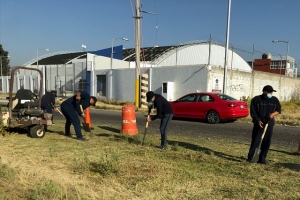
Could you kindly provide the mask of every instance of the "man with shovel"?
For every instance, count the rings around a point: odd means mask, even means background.
[[[272,86],[266,85],[263,89],[262,94],[254,97],[251,101],[250,109],[250,113],[252,120],[254,124],[252,132],[252,139],[249,151],[248,156],[247,162],[255,162],[263,164],[267,164],[266,159],[269,148],[270,147],[273,130],[275,123],[274,117],[281,113],[281,106],[279,101],[276,97],[272,95],[275,91]],[[261,148],[259,146],[261,142]],[[266,129],[264,132],[264,127]]]
[[[88,139],[85,139],[82,135],[80,121],[78,115],[84,117],[84,114],[80,107],[82,107],[84,111],[87,107],[93,105],[94,107],[97,101],[97,97],[91,96],[86,92],[77,92],[77,94],[65,100],[61,105],[61,110],[66,119],[65,128],[65,135],[69,137],[71,136],[70,133],[70,127],[71,123],[73,124],[77,138],[77,140],[81,141],[85,141]]]
[[[157,110],[157,114],[156,115],[151,117],[147,117],[146,121],[149,122],[150,122],[157,119],[157,118],[161,119],[160,127],[161,139],[161,146],[159,146],[159,148],[164,149],[166,149],[167,141],[167,131],[169,124],[171,121],[173,117],[173,110],[169,102],[162,96],[158,94],[156,94],[152,91],[150,91],[146,93],[147,101],[148,103],[152,103],[154,108],[158,109]],[[151,108],[150,107],[149,110],[149,114],[151,110]]]

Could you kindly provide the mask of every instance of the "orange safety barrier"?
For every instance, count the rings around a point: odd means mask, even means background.
[[[90,115],[90,111],[89,107],[85,109],[85,123],[90,127],[88,128],[92,128],[91,118]]]
[[[138,131],[136,123],[136,116],[135,109],[134,105],[130,104],[129,105],[125,104],[122,108],[122,128],[121,133],[130,135],[134,135],[138,134]]]

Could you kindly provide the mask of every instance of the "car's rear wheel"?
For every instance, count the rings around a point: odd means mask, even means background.
[[[220,119],[218,113],[215,111],[209,111],[206,116],[206,118],[208,122],[208,123],[212,124],[216,124],[219,123]]]

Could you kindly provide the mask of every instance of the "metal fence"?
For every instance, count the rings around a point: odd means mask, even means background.
[[[45,91],[50,91],[54,90],[57,91],[58,96],[69,96],[74,94],[78,91],[83,92],[81,91],[86,91],[86,61],[82,62],[78,62],[70,64],[60,65],[40,65],[39,68],[41,70],[45,69],[44,73]],[[20,89],[21,85],[26,89],[32,89],[34,93],[39,93],[39,75],[36,71],[20,69],[15,73],[17,73],[14,82],[14,91]],[[8,83],[11,76],[0,77],[0,92],[8,92]],[[29,67],[36,68],[36,65],[28,66]]]
[[[86,91],[86,62],[79,62],[75,63],[66,65],[46,66],[45,71],[45,82],[46,88],[45,86],[46,91],[56,90],[59,97],[60,96],[65,96],[63,97],[69,96],[74,94],[78,91],[83,92],[81,91]]]

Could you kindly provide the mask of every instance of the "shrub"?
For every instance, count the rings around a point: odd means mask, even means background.
[[[98,101],[106,104],[117,105],[132,104],[134,103],[127,101],[116,100],[114,99],[108,100],[105,98],[101,98],[99,99],[98,100]]]
[[[109,152],[105,151],[105,155],[102,155],[99,160],[98,162],[90,162],[92,172],[93,171],[99,173],[104,176],[107,176],[113,173],[117,173],[119,170],[119,158],[117,154],[113,151]]]
[[[292,92],[290,101],[293,102],[300,102],[300,84],[296,84],[298,85],[295,85],[294,91]]]
[[[44,180],[42,183],[36,184],[33,188],[32,192],[29,198],[30,199],[58,199],[60,198],[61,190],[59,186],[54,182],[50,180]]]

